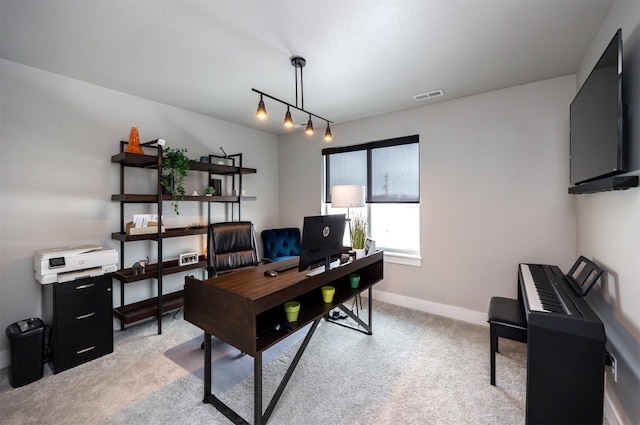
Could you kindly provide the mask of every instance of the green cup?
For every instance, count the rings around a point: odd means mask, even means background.
[[[284,306],[286,317],[289,322],[296,322],[297,320],[300,308],[300,303],[296,301],[290,301],[286,303],[285,302]]]
[[[358,288],[360,280],[360,275],[356,274],[350,274],[349,277],[350,284],[351,288],[355,289]]]
[[[335,293],[335,287],[329,286],[323,286],[321,289],[324,302],[327,303],[331,303],[333,299],[333,297]]]

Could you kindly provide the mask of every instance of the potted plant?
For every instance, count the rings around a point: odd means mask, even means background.
[[[216,192],[214,188],[215,187],[209,186],[205,189],[205,194],[206,196],[210,196],[215,195]]]
[[[175,213],[179,215],[178,201],[184,199],[185,193],[183,182],[189,168],[189,158],[185,155],[188,149],[175,149],[168,147],[163,150],[161,184],[168,194],[172,196],[172,203]]]
[[[351,235],[353,248],[356,253],[356,258],[360,258],[364,257],[364,251],[365,243],[367,236],[367,224],[366,219],[358,215],[352,219],[351,231]]]

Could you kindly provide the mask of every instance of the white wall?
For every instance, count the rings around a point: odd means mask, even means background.
[[[567,193],[568,182],[569,126],[568,106],[575,93],[575,77],[568,76],[335,126],[333,145],[347,145],[382,139],[416,134],[420,136],[420,175],[421,204],[420,227],[422,267],[415,267],[386,263],[385,278],[377,289],[395,301],[441,314],[445,305],[449,315],[477,322],[484,322],[490,297],[494,295],[515,296],[517,285],[517,263],[522,262],[554,263],[567,270],[575,258],[575,218],[572,199]],[[280,204],[288,206],[281,211],[281,225],[300,225],[301,216],[320,213],[322,159],[321,150],[325,145],[321,138],[308,139],[303,133],[282,138],[280,154],[281,178]]]
[[[268,134],[14,63],[0,60],[0,108],[1,123],[0,168],[0,329],[0,368],[8,365],[7,341],[4,330],[11,323],[33,316],[41,317],[40,284],[34,279],[33,250],[79,244],[94,244],[120,249],[119,243],[111,239],[111,233],[119,230],[119,204],[111,201],[111,194],[119,192],[119,166],[110,162],[111,156],[119,152],[119,141],[128,139],[130,126],[138,126],[142,142],[163,137],[169,147],[187,147],[189,157],[196,159],[205,154],[215,153],[221,145],[228,154],[243,152],[245,165],[257,168],[258,174],[244,179],[247,194],[258,195],[258,201],[244,204],[242,218],[252,220],[257,230],[278,225],[279,203],[272,201],[278,198],[278,138]],[[203,212],[199,203],[181,203],[181,214],[177,217],[167,202],[164,207],[166,226],[175,228],[200,220]],[[165,254],[169,256],[203,247],[203,236],[169,240],[165,244]],[[155,242],[127,243],[127,267],[157,247]],[[156,283],[152,282],[127,285],[127,303],[151,296]],[[155,190],[152,176],[133,170],[126,190]],[[165,278],[165,292],[180,289],[185,276],[178,274]],[[201,191],[206,182],[190,175],[185,184],[189,193],[195,189]],[[214,219],[224,221],[224,211],[218,205],[214,210]],[[144,205],[127,206],[127,213],[144,212]],[[119,305],[119,284],[114,283],[114,305]]]
[[[618,381],[614,382],[610,373],[607,377],[607,397],[614,410],[610,423],[640,424],[640,406],[637,401],[640,389],[640,276],[640,189],[636,188],[628,190],[576,196],[577,226],[577,252],[593,259],[604,267],[606,272],[602,282],[594,287],[587,299],[604,323],[608,342],[606,348],[616,356],[618,363]],[[616,1],[594,40],[577,73],[577,87],[581,86],[617,29],[622,27],[623,45],[623,95],[628,107],[628,119],[627,136],[632,146],[634,170],[640,168],[640,1]]]

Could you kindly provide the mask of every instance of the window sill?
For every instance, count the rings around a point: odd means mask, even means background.
[[[416,267],[421,267],[422,257],[418,254],[409,254],[390,251],[384,251],[384,261],[388,263],[398,264],[411,266]]]

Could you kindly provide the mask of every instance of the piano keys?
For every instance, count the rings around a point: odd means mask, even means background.
[[[602,270],[582,256],[566,276],[556,265],[520,264],[518,272],[518,297],[523,302],[528,326],[527,359],[526,424],[602,424],[604,395],[605,337],[604,325],[583,298],[600,274]]]
[[[548,278],[543,265],[523,265],[523,271],[522,276],[525,289],[527,294],[535,294],[536,296],[529,296],[529,308],[531,311],[563,313],[568,314],[567,307],[559,296],[557,291]]]

